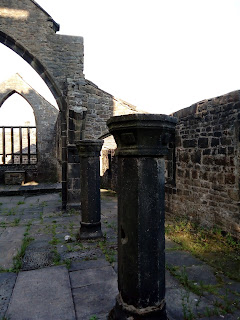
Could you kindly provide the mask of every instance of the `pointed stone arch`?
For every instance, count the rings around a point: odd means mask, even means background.
[[[70,36],[58,34],[59,26],[46,11],[41,8],[34,0],[1,0],[0,13],[0,42],[4,44],[14,51],[30,64],[46,83],[55,98],[60,110],[59,117],[59,122],[61,130],[62,170],[62,192],[63,208],[70,207],[78,208],[80,204],[80,165],[75,140],[84,139],[96,139],[103,135],[107,130],[106,121],[113,115],[136,113],[135,107],[121,100],[115,98],[111,95],[100,89],[90,81],[86,80],[83,71],[83,60],[84,54],[83,41],[83,37]]]
[[[35,119],[37,140],[38,148],[37,147],[38,161],[35,170],[26,166],[25,171],[30,170],[27,176],[30,179],[34,179],[39,182],[54,182],[59,181],[59,177],[61,177],[61,170],[58,157],[57,156],[57,144],[56,142],[59,111],[47,101],[30,86],[17,74],[0,84],[0,110],[3,103],[14,94],[17,94],[26,100],[26,101],[32,109]],[[0,174],[0,181],[4,179]],[[4,171],[4,167],[0,171]]]
[[[67,203],[67,178],[68,166],[67,161],[68,157],[67,153],[68,129],[68,99],[66,91],[67,83],[67,79],[79,78],[83,77],[83,39],[80,37],[73,37],[55,34],[59,29],[59,25],[52,19],[48,13],[44,10],[33,0],[24,0],[20,1],[16,0],[2,0],[0,11],[0,42],[15,52],[25,60],[40,76],[44,81],[52,93],[55,98],[60,111],[59,114],[59,127],[61,132],[62,168],[62,201],[64,209]],[[66,49],[68,52],[69,62],[65,57]]]

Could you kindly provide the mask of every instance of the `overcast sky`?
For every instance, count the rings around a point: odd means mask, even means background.
[[[239,39],[240,25],[240,0],[83,0],[36,0],[45,9],[60,26],[60,33],[84,37],[85,58],[84,71],[86,78],[92,81],[102,89],[149,112],[158,113],[170,113],[188,106],[203,99],[216,96],[240,89],[240,43]],[[37,82],[34,75],[30,74],[25,65],[21,66],[21,59],[16,59],[14,53],[10,55],[7,49],[0,45],[1,71],[0,80],[17,71],[47,99],[51,99]]]

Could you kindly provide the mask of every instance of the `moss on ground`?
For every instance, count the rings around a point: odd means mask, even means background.
[[[187,220],[175,220],[168,223],[166,223],[166,235],[175,242],[181,245],[183,250],[186,250],[215,268],[218,272],[223,274],[234,280],[240,281],[240,242],[233,238],[228,234],[221,232],[221,230],[216,228],[210,229],[203,228]]]

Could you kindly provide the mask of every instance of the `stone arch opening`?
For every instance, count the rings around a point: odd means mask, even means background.
[[[59,144],[59,149],[61,161],[61,171],[62,193],[62,204],[63,208],[66,208],[67,200],[67,138],[67,103],[61,92],[60,88],[58,87],[46,68],[43,65],[36,56],[35,56],[21,44],[8,35],[2,31],[0,31],[0,42],[7,47],[12,50],[27,62],[39,75],[45,83],[53,95],[56,100],[57,105],[59,109],[58,124],[59,129],[61,137]],[[12,91],[9,95],[6,95],[5,99],[6,99],[15,92]]]
[[[29,122],[29,125],[34,126],[36,126],[36,118],[34,110],[27,98],[20,93],[15,90],[10,91],[12,92],[7,93],[5,97],[0,101],[0,125],[4,126],[5,125],[12,125],[17,126],[17,125],[21,126],[25,125],[25,122]],[[16,117],[12,117],[12,115],[17,115],[15,114],[19,115]]]
[[[0,114],[2,109],[7,103],[7,107],[3,113],[5,116],[5,121],[0,121],[1,128],[0,145],[0,155],[5,160],[1,162],[0,175],[0,183],[4,183],[4,176],[6,171],[13,170],[21,170],[25,172],[25,182],[33,181],[38,183],[47,182],[54,182],[61,181],[61,169],[57,155],[56,138],[56,129],[59,112],[49,103],[44,99],[34,90],[24,82],[20,76],[17,74],[0,84],[0,105],[3,105],[0,109]],[[20,122],[13,119],[11,123],[12,115],[16,114],[20,111],[17,118]],[[11,102],[15,95],[20,100]],[[29,114],[30,118],[26,119],[26,114]],[[25,104],[25,110],[21,111],[21,106],[23,109]],[[11,87],[16,87],[16,90],[12,90]],[[13,109],[12,112],[8,112],[9,109]],[[30,112],[27,113],[26,106]]]
[[[36,121],[33,109],[28,101],[20,94],[14,90],[5,95],[0,102],[0,178],[0,182],[4,182],[3,179],[5,177],[5,183],[11,184],[17,183],[15,176],[14,179],[10,179],[11,175],[5,175],[13,168],[17,171],[26,169],[29,165],[31,168],[27,174],[27,179],[32,178],[33,166],[36,166],[38,157],[37,150],[37,138]],[[25,175],[21,175],[21,179],[18,183],[25,182]],[[8,176],[8,180],[6,181],[6,176]]]
[[[47,70],[39,60],[18,42],[16,41],[11,37],[4,33],[5,32],[0,31],[0,42],[12,50],[16,53],[28,63],[40,76],[43,80],[44,81],[56,100],[58,106],[61,111],[63,110],[63,105],[61,100],[62,96],[60,89],[58,87]]]

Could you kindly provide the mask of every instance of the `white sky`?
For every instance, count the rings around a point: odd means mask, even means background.
[[[60,33],[84,37],[85,58],[84,71],[86,78],[92,81],[102,89],[149,112],[158,113],[170,113],[189,106],[200,100],[224,94],[228,92],[240,89],[240,43],[239,39],[240,25],[240,0],[71,0],[36,0],[45,9],[60,26]],[[36,84],[35,75],[26,70],[25,61],[22,66],[22,60],[1,45],[0,50],[0,66],[1,70],[0,81],[15,72],[19,72],[27,82],[53,103],[50,97],[46,95],[42,88],[41,84]]]

